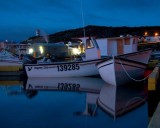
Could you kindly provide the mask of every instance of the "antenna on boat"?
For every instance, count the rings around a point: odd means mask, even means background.
[[[84,17],[83,6],[83,0],[81,0],[81,8],[82,20],[83,26],[84,38],[85,36],[85,32],[84,23],[85,25],[84,21]]]

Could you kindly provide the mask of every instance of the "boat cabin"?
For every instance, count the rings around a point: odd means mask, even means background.
[[[81,40],[80,46],[82,42],[83,46],[82,47],[83,50],[80,50],[81,53],[84,53],[85,57],[84,55],[83,60],[88,60],[101,59],[101,54],[97,41],[94,37],[84,37],[80,38],[77,38]]]
[[[116,37],[108,38],[96,39],[99,46],[101,52],[101,56],[113,56],[125,54],[129,53],[136,52],[138,48],[138,38],[136,37],[126,36],[128,37]]]
[[[27,53],[34,56],[35,57],[41,57],[39,56],[43,57],[49,55],[59,57],[64,57],[68,56],[68,48],[65,44],[61,43],[35,43],[33,44],[28,48]]]

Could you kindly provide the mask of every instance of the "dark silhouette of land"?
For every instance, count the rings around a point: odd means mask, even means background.
[[[47,34],[48,42],[51,43],[64,41],[63,42],[71,41],[71,38],[76,37],[84,37],[84,29],[85,31],[85,36],[95,36],[97,38],[101,38],[116,37],[120,37],[118,36],[122,35],[126,36],[124,35],[140,36],[144,36],[144,33],[147,32],[148,34],[148,36],[154,36],[155,31],[156,32],[160,34],[160,26],[151,26],[133,27],[128,27],[124,26],[120,27],[115,27],[99,26],[95,26],[91,25],[83,28],[79,28],[70,30],[63,31],[48,35]],[[20,42],[23,43],[27,43],[29,41],[33,42],[46,42],[45,37],[44,39],[43,35],[41,36],[35,36],[28,38],[28,41],[27,41]]]

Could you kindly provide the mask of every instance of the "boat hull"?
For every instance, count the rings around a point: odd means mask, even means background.
[[[144,49],[146,50],[141,50],[137,52],[130,53],[122,55],[119,55],[118,57],[127,59],[139,62],[146,64],[148,64],[148,62],[150,58],[152,51],[152,49]]]
[[[95,60],[86,61],[78,62],[59,63],[47,64],[24,64],[24,68],[26,73],[28,77],[75,77],[88,76],[92,76],[99,75],[98,68],[97,70],[96,63],[97,63],[103,60],[101,59],[97,59]]]
[[[138,81],[143,78],[143,75],[145,71],[147,65],[145,64],[134,61],[133,61],[126,59],[114,57],[113,58],[107,61],[105,61],[101,63],[97,64],[97,67],[99,71],[100,75],[105,82],[109,84],[117,86],[122,85],[129,83],[133,81]]]

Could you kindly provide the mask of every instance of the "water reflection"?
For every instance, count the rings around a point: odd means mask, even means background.
[[[102,86],[106,84],[101,78],[87,77],[76,77],[72,78],[28,78],[26,85],[26,90],[50,90],[67,91],[77,91],[95,93],[99,93],[100,90]]]
[[[23,89],[23,82],[21,78],[17,76],[9,77],[5,77],[1,76],[0,79],[0,87],[3,91],[4,89],[4,92],[8,95],[13,95],[22,94],[23,93],[22,89],[23,91],[22,87]]]
[[[74,77],[72,78],[28,78],[25,88],[27,92],[33,96],[32,94],[34,93],[35,95],[35,91],[56,91],[64,91],[81,92],[86,92],[86,103],[85,110],[83,111],[78,111],[73,114],[77,115],[93,116],[95,115],[95,111],[97,107],[96,102],[99,95],[100,89],[101,91],[102,86],[106,84],[101,78],[91,77]]]
[[[115,118],[124,114],[138,107],[146,102],[147,98],[147,93],[143,90],[145,90],[144,85],[134,85],[135,84],[131,85],[119,86],[118,87],[110,85],[106,86],[103,86],[100,92],[100,94],[97,101],[98,105],[106,112],[113,116]]]
[[[1,114],[0,117],[0,127],[11,128],[9,127],[24,128],[34,127],[45,128],[43,127],[52,128],[68,127],[73,128],[107,128],[124,128],[147,127],[148,123],[147,106],[145,101],[146,97],[143,86],[122,86],[117,88],[114,86],[108,85],[100,78],[81,77],[79,78],[30,78],[26,81],[16,80],[20,83],[12,84],[6,84],[8,80],[7,79],[5,84],[4,81],[0,80],[0,84],[2,89],[0,89],[1,102],[0,109]],[[111,117],[108,113],[113,114],[115,116],[123,114],[123,115],[116,119]],[[130,108],[136,108],[132,112]]]

